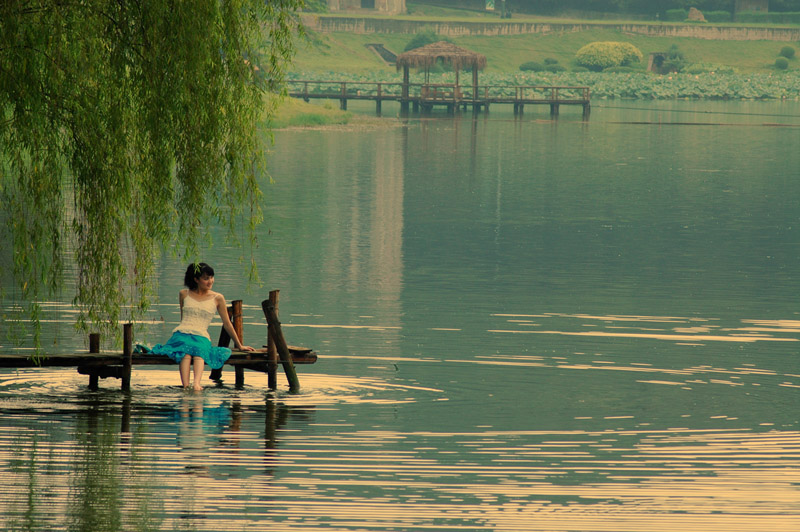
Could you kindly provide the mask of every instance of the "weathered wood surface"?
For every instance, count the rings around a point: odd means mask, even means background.
[[[133,327],[131,323],[123,325],[123,352],[99,352],[99,334],[90,334],[88,352],[41,354],[34,356],[28,354],[0,353],[0,368],[67,367],[77,367],[78,373],[90,376],[89,389],[97,389],[99,378],[121,378],[123,391],[128,392],[131,386],[131,370],[134,365],[176,365],[169,357],[150,353],[135,353],[133,347]],[[234,349],[226,364],[233,366],[235,370],[235,385],[237,389],[244,386],[244,368],[268,374],[268,384],[272,390],[277,387],[275,372],[278,356],[284,368],[291,391],[297,392],[300,386],[293,364],[311,364],[316,362],[317,356],[311,349],[286,345],[277,316],[278,290],[270,292],[270,299],[262,301],[262,308],[268,323],[269,344],[253,351],[243,351]],[[235,331],[241,340],[243,335],[242,301],[237,299],[228,310]],[[226,347],[230,344],[231,339],[223,327],[218,345]],[[211,380],[220,380],[222,375],[220,368],[210,373]]]
[[[42,354],[35,361],[26,354],[20,354],[0,353],[0,367],[9,368],[51,367],[102,366],[123,365],[123,354],[119,352],[101,352],[97,353],[79,352],[74,353]],[[264,364],[268,362],[266,347],[250,352],[233,350],[231,356],[226,363],[233,366],[243,366]],[[162,355],[132,353],[131,358],[131,365],[174,365],[174,361]],[[293,346],[288,346],[294,364],[314,364],[317,360],[317,356],[311,349]]]
[[[478,85],[476,77],[472,86],[456,84],[409,83],[404,69],[404,82],[370,82],[348,81],[306,80],[287,80],[288,92],[290,96],[308,101],[312,99],[325,99],[340,100],[340,109],[347,110],[347,100],[368,100],[376,102],[376,111],[380,114],[382,101],[400,101],[401,108],[406,110],[411,103],[415,109],[431,110],[435,105],[446,105],[451,112],[462,106],[472,106],[474,111],[488,110],[491,105],[500,104],[513,104],[515,114],[521,114],[525,105],[550,105],[552,117],[558,116],[559,105],[575,105],[583,107],[583,119],[588,120],[590,113],[590,88],[586,86],[520,86]],[[513,96],[508,92],[513,89]]]
[[[290,386],[290,390],[295,392],[299,391],[300,386],[294,366],[293,361],[293,357],[285,341],[277,314],[273,299],[270,299],[262,301],[262,307],[268,323],[269,336],[273,341],[283,367],[286,376]],[[268,348],[272,348],[271,344]]]

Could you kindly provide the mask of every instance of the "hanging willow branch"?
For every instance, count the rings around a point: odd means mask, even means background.
[[[74,285],[79,327],[114,327],[132,305],[133,314],[144,312],[152,295],[153,266],[161,248],[173,247],[192,259],[209,223],[228,224],[233,238],[239,225],[247,227],[252,240],[261,217],[261,192],[256,181],[263,151],[257,126],[273,110],[264,90],[279,91],[300,25],[296,14],[303,0],[142,0],[126,2],[103,0],[56,2],[49,0],[6,0],[0,4],[0,216],[6,223],[0,260],[13,262],[14,282],[0,288],[27,306],[29,317],[36,321],[39,302],[57,293],[63,284]]]

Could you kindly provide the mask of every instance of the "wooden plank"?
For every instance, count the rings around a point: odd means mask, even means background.
[[[87,366],[123,366],[123,354],[107,352],[95,353],[84,352],[82,353],[72,353],[44,354],[36,361],[24,354],[0,354],[0,368],[68,367]],[[234,350],[230,358],[226,363],[232,365],[246,364],[257,362],[267,362],[267,349],[263,348],[250,352]],[[171,359],[162,355],[132,353],[131,358],[131,365],[171,365],[175,364]],[[317,356],[313,351],[307,348],[291,346],[289,350],[295,363],[308,364],[316,362]]]

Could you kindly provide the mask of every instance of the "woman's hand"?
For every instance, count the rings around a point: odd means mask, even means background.
[[[240,351],[254,351],[255,349],[253,347],[244,345],[242,345],[238,347],[239,352]]]

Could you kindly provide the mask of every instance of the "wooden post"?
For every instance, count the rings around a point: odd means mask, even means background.
[[[267,354],[268,362],[268,389],[277,389],[277,370],[278,354],[273,337],[269,332],[269,327],[268,330]],[[275,310],[276,315],[278,315],[279,310],[279,290],[274,290],[269,292],[269,298],[268,302]]]
[[[478,71],[477,66],[473,65],[472,73],[473,91],[473,111],[479,111],[480,107],[476,104],[478,95]]]
[[[340,109],[346,112],[347,108],[346,87],[346,82],[342,82],[341,84],[340,99]]]
[[[232,314],[231,319],[232,323],[240,342],[243,342],[243,323],[242,300],[234,300],[232,303]],[[244,386],[244,368],[237,365],[235,368],[235,388],[241,388]]]
[[[89,353],[100,353],[100,333],[91,333],[89,336]],[[99,377],[96,373],[90,374],[89,388],[92,390],[97,390],[99,385]]]
[[[409,69],[408,64],[404,66],[403,80],[401,94],[401,116],[407,115],[409,110]]]
[[[382,84],[378,82],[377,87],[376,112],[376,114],[380,116],[381,114],[382,108],[381,110],[382,104]]]
[[[122,390],[126,392],[130,392],[132,361],[132,340],[133,336],[132,323],[127,323],[123,325],[123,353],[121,383]]]
[[[231,339],[227,331],[223,327],[220,332],[218,343],[218,347],[229,347]],[[209,376],[210,380],[219,381],[222,379],[222,368],[217,369],[212,369]],[[233,315],[233,308],[232,306],[227,309],[229,316]]]
[[[276,312],[275,308],[269,304],[269,299],[262,301],[262,308],[266,316],[267,320],[270,337],[274,340],[276,348],[284,369],[290,388],[290,392],[299,392],[300,386],[293,363],[291,354],[285,341]]]

